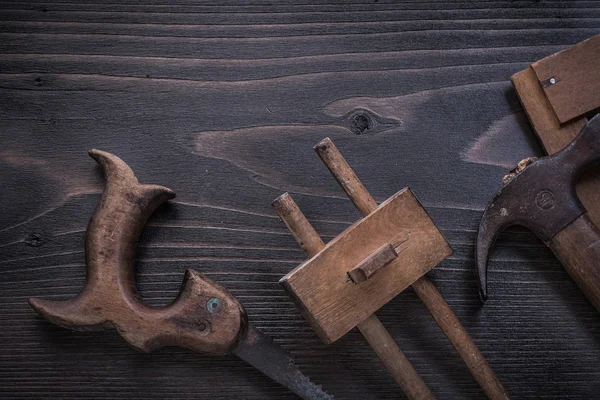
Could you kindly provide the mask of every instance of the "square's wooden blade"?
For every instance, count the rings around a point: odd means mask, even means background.
[[[598,93],[600,89],[600,69],[598,65],[600,61],[600,34],[534,63],[530,66],[534,71],[541,86],[553,110],[561,124],[583,115],[600,107],[600,97]]]

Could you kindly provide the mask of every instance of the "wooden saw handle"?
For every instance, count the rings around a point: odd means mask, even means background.
[[[29,303],[39,313],[57,325],[76,330],[84,330],[116,328],[120,335],[136,349],[145,352],[164,346],[178,346],[201,352],[225,354],[235,348],[246,332],[247,320],[243,307],[227,290],[196,271],[188,270],[179,294],[175,301],[166,307],[150,308],[143,305],[136,290],[134,268],[135,247],[147,219],[159,205],[176,196],[171,190],[161,186],[140,184],[127,164],[112,154],[92,149],[89,154],[103,167],[107,181],[105,190],[87,228],[85,244],[86,262],[86,283],[79,295],[68,301],[51,301],[31,298]]]
[[[598,229],[590,219],[586,213],[577,218],[558,233],[547,244],[553,251],[571,277],[580,288],[591,303],[600,313],[600,233]]]

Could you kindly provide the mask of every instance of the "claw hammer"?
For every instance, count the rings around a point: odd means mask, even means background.
[[[484,212],[479,228],[476,248],[477,268],[479,280],[479,293],[482,301],[487,300],[487,266],[490,249],[500,232],[511,225],[522,225],[532,230],[554,253],[572,278],[595,308],[600,312],[600,232],[591,220],[576,194],[575,186],[579,178],[585,170],[600,162],[600,114],[587,123],[576,138],[564,149],[552,155],[541,158],[531,162],[522,162],[512,174],[505,177],[505,184],[494,196]]]

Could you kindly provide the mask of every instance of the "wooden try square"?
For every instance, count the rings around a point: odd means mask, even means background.
[[[321,339],[326,343],[334,342],[376,311],[452,253],[452,249],[409,188],[404,188],[380,205],[377,210],[351,226],[326,245],[324,249],[283,277],[280,282],[292,297]],[[387,244],[394,245],[399,256],[366,281],[356,284],[349,279],[347,273],[372,254]]]
[[[600,34],[586,40],[534,63],[531,65],[548,100],[554,112],[561,124],[600,108],[600,98],[598,94],[600,87],[600,69],[598,65],[600,61]]]

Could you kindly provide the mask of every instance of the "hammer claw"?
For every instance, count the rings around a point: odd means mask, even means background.
[[[487,300],[487,274],[488,262],[490,250],[494,244],[499,234],[510,225],[510,222],[503,213],[508,213],[504,207],[499,207],[493,201],[484,212],[478,231],[476,246],[476,257],[478,280],[479,298],[482,303]]]
[[[587,212],[576,195],[575,186],[580,176],[588,167],[600,163],[600,116],[595,116],[571,143],[558,153],[538,159],[515,171],[495,195],[484,212],[479,227],[476,246],[476,259],[480,301],[487,300],[487,267],[490,250],[499,234],[506,228],[512,225],[519,225],[527,227],[550,247],[555,237]]]

